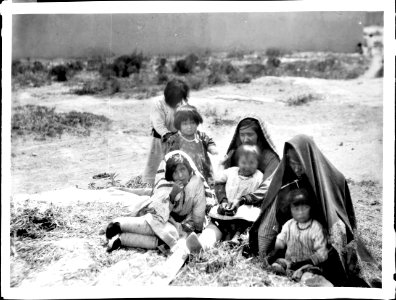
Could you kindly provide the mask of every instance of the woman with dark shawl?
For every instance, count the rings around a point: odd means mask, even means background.
[[[236,213],[238,207],[244,204],[251,206],[259,207],[264,198],[266,190],[265,181],[275,170],[279,163],[279,157],[264,122],[257,116],[251,114],[240,119],[238,123],[234,134],[229,146],[225,157],[222,164],[225,170],[226,168],[237,166],[237,159],[236,151],[240,145],[257,145],[261,152],[261,157],[258,168],[263,174],[263,183],[253,192],[243,196],[239,199],[228,199],[225,190],[225,183],[216,184],[215,188],[216,194],[220,208],[224,211]],[[223,218],[218,219],[212,217],[210,222],[199,238],[192,233],[186,241],[191,251],[198,251],[202,248],[205,250],[213,247],[215,243],[227,236],[233,236],[238,229],[230,228],[230,219],[228,216],[226,223]],[[246,220],[250,220],[251,216],[247,216]],[[207,211],[209,211],[210,206],[207,204]]]
[[[285,143],[283,157],[276,171],[265,184],[267,191],[265,199],[261,205],[261,214],[251,228],[249,234],[249,252],[265,257],[272,249],[277,234],[285,222],[291,218],[287,194],[292,188],[304,188],[308,190],[314,200],[312,215],[323,225],[330,246],[329,257],[324,268],[324,275],[335,285],[368,286],[360,277],[359,259],[374,262],[371,256],[356,234],[356,221],[354,209],[347,183],[342,173],[337,170],[320,151],[312,139],[305,135],[298,135]]]

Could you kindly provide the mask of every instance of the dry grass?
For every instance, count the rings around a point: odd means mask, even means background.
[[[61,279],[62,284],[67,285],[75,283],[94,285],[104,280],[116,285],[126,285],[133,280],[137,280],[146,269],[166,260],[159,251],[148,251],[141,249],[121,249],[108,254],[105,250],[105,239],[99,233],[109,221],[116,217],[129,215],[126,205],[118,202],[80,202],[76,204],[63,203],[59,206],[34,200],[12,203],[11,229],[10,236],[15,247],[15,255],[11,257],[11,286],[19,287],[25,279],[34,281],[40,272],[51,270]],[[245,259],[241,254],[242,246],[247,243],[247,235],[242,235],[242,245],[233,249],[225,242],[220,242],[214,249],[191,256],[170,285],[203,286],[301,286],[301,284],[290,280],[286,277],[278,276],[264,269],[257,258]],[[377,261],[381,262],[381,222],[377,221],[381,219],[381,188],[377,182],[365,181],[356,183],[349,181],[357,216],[359,232],[364,242]],[[373,266],[364,264],[365,277],[369,280],[381,278],[381,271]],[[35,226],[27,220],[43,218],[45,215],[51,223],[57,225],[50,230],[45,227]],[[55,268],[57,264],[66,265],[69,261],[74,267],[66,272]],[[129,180],[130,187],[141,187],[140,176]],[[14,232],[25,229],[31,236],[23,235],[14,236]],[[78,258],[82,259],[86,262],[78,268]]]

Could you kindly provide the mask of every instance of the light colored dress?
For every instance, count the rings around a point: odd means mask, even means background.
[[[322,226],[318,221],[312,219],[306,223],[298,224],[296,220],[291,219],[283,225],[281,233],[277,235],[277,239],[282,240],[286,245],[285,259],[286,259],[292,262],[298,262],[311,259],[315,266],[325,261],[328,257],[327,240],[324,234]]]

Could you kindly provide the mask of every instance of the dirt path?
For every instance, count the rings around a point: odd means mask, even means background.
[[[239,116],[253,111],[267,121],[271,134],[279,153],[282,153],[284,142],[300,132],[313,136],[322,151],[346,177],[356,181],[367,180],[382,182],[382,79],[359,79],[346,81],[298,78],[263,77],[248,84],[227,85],[191,92],[190,103],[197,106],[205,118],[202,130],[213,136],[220,150],[220,157],[224,154],[234,130],[234,125]],[[115,172],[119,174],[118,178],[124,183],[133,176],[139,175],[143,170],[150,141],[149,111],[151,103],[150,99],[144,100],[125,99],[116,97],[77,96],[69,93],[69,87],[57,83],[50,86],[38,88],[29,88],[12,93],[12,105],[34,104],[38,105],[55,106],[58,113],[73,110],[102,114],[113,120],[111,130],[104,132],[94,132],[88,137],[64,136],[43,141],[37,141],[29,138],[12,141],[12,193],[32,193],[72,186],[87,187],[93,175],[103,172]],[[301,94],[312,94],[316,100],[301,106],[287,106],[284,102],[289,96]],[[212,162],[216,163],[219,157],[214,157]]]

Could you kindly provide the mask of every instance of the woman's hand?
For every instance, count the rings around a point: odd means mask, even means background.
[[[221,215],[225,215],[225,210],[228,204],[227,202],[224,202],[220,204],[219,205],[217,209],[217,213]]]

